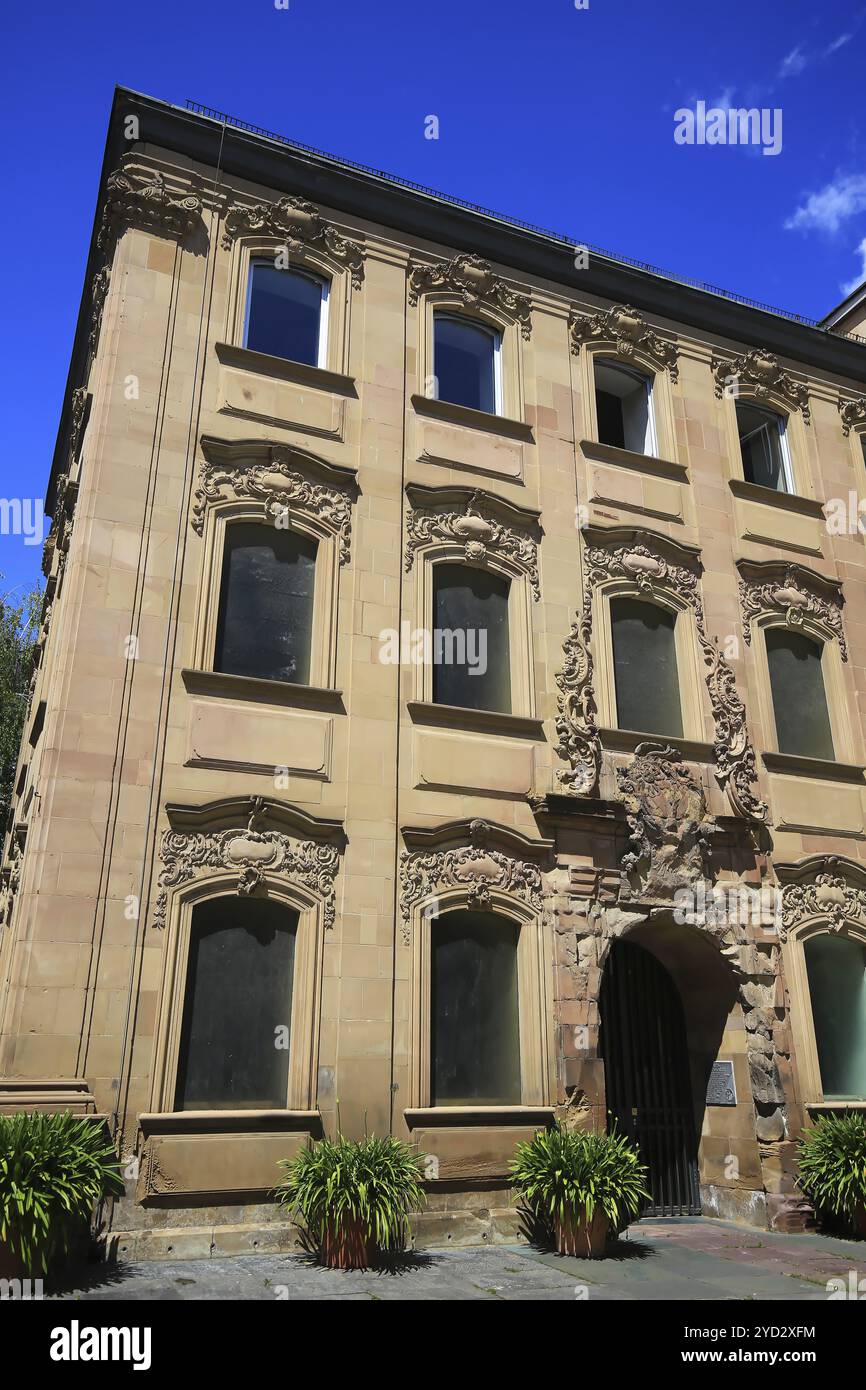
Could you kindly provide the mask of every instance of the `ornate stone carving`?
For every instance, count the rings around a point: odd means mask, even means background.
[[[299,462],[298,454],[284,446],[269,446],[267,460],[246,465],[207,461],[202,464],[191,510],[191,525],[199,536],[203,533],[205,513],[208,505],[226,498],[250,498],[263,503],[267,515],[276,519],[289,517],[293,509],[314,516],[339,539],[339,564],[344,565],[350,560],[352,512],[352,500],[346,491],[307,479],[293,465]]]
[[[72,392],[70,412],[69,451],[71,460],[75,461],[79,456],[89,409],[90,397],[86,387],[80,386]]]
[[[101,329],[104,306],[108,291],[110,280],[110,267],[106,264],[94,277],[91,288],[91,325],[88,343],[89,356],[91,360],[95,356]]]
[[[247,827],[200,831],[169,829],[163,833],[160,855],[162,867],[158,880],[159,890],[152,925],[160,929],[165,928],[169,891],[200,877],[206,871],[228,870],[237,875],[236,893],[241,896],[251,895],[260,889],[267,875],[277,875],[299,882],[323,899],[325,928],[333,927],[335,917],[334,881],[339,867],[339,852],[334,845],[298,840],[280,830],[258,829],[259,822],[267,816],[269,808],[261,797],[250,798]]]
[[[106,253],[126,228],[132,226],[160,235],[184,240],[202,225],[202,200],[196,193],[170,193],[161,173],[148,171],[137,173],[123,167],[109,176],[106,187],[102,221],[97,244]]]
[[[718,646],[707,634],[702,601],[699,589],[699,562],[689,557],[689,564],[675,564],[645,543],[636,542],[621,546],[589,546],[586,555],[586,581],[590,590],[610,577],[626,577],[635,583],[640,590],[650,595],[666,589],[677,595],[691,607],[707,673],[705,678],[710,698],[715,724],[714,743],[715,775],[722,789],[726,791],[736,814],[758,821],[766,820],[767,809],[754,790],[757,779],[756,757],[748,736],[745,706],[737,690],[734,674]]]
[[[465,557],[468,562],[484,563],[490,551],[508,557],[528,575],[535,601],[540,599],[537,544],[523,528],[506,526],[494,514],[495,500],[480,490],[475,490],[468,496],[463,509],[438,511],[412,506],[407,512],[407,538],[405,556],[405,571],[412,571],[416,552],[421,548],[436,542],[457,542],[463,544]]]
[[[314,205],[296,196],[287,196],[274,203],[260,203],[253,206],[235,206],[226,215],[222,240],[223,247],[228,250],[235,239],[241,236],[258,234],[276,238],[292,253],[301,253],[306,246],[321,247],[350,272],[353,286],[357,289],[362,283],[364,271],[364,251],[358,243],[344,237],[331,225],[323,220]]]
[[[780,938],[785,941],[788,932],[813,919],[825,919],[830,930],[837,932],[850,925],[866,926],[866,873],[862,866],[837,856],[813,856],[799,865],[778,865],[778,874],[782,880]]]
[[[569,794],[590,797],[595,794],[601,767],[601,746],[596,723],[596,709],[593,682],[593,661],[590,647],[591,635],[591,591],[588,591],[581,614],[573,621],[569,635],[563,643],[564,667],[554,676],[558,689],[556,726],[557,740],[556,753],[571,765],[569,769],[558,769],[556,777]]]
[[[405,944],[410,942],[412,910],[417,903],[434,895],[439,890],[461,888],[467,889],[466,901],[474,908],[487,909],[491,902],[491,889],[516,896],[537,912],[542,909],[542,874],[536,864],[514,858],[492,847],[496,831],[489,823],[476,818],[468,827],[469,844],[438,850],[403,850],[400,861],[400,882],[402,933]]]
[[[594,341],[611,343],[620,358],[631,359],[638,350],[653,360],[660,369],[669,371],[673,381],[678,379],[678,351],[676,345],[667,341],[650,329],[642,315],[630,305],[616,305],[588,316],[573,310],[569,322],[569,333],[572,350],[577,355],[583,345]]]
[[[750,387],[750,394],[760,401],[768,400],[774,394],[783,397],[791,407],[802,412],[804,420],[808,422],[811,418],[808,389],[785,372],[774,355],[766,351],[752,350],[746,354],[728,359],[713,357],[711,365],[715,383],[715,394],[718,399],[723,398],[731,378]]]
[[[671,899],[676,889],[691,886],[708,877],[712,837],[715,832],[715,820],[708,815],[704,790],[678,750],[660,743],[645,742],[638,745],[631,765],[617,771],[617,781],[629,825],[629,849],[623,859],[623,897]]]
[[[837,403],[841,419],[843,434],[848,437],[852,429],[857,430],[866,428],[866,395],[858,398],[845,398],[840,396]]]
[[[799,565],[774,562],[741,563],[741,575],[738,586],[743,615],[745,642],[751,644],[751,623],[758,616],[782,612],[788,625],[792,627],[802,627],[805,618],[811,618],[826,628],[838,639],[842,661],[848,661],[848,651],[842,621],[843,598],[839,586],[833,581],[812,573]]]
[[[531,303],[527,297],[513,290],[494,272],[490,263],[479,256],[460,253],[446,263],[433,264],[409,261],[409,304],[416,305],[422,293],[432,290],[448,290],[458,293],[466,309],[475,309],[488,304],[499,308],[519,324],[523,338],[528,339],[531,335]]]

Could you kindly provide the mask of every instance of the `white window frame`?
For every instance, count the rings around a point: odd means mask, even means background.
[[[493,341],[493,359],[494,415],[499,416],[503,414],[502,342],[502,331],[490,324],[466,314],[452,312],[448,309],[439,309],[433,308],[433,373],[437,383],[437,399],[438,397],[438,375],[436,371],[436,321],[446,319],[469,324],[484,331]]]
[[[763,409],[768,414],[772,415],[777,423],[779,434],[780,453],[782,464],[782,473],[785,484],[784,492],[788,495],[796,495],[794,484],[790,453],[787,437],[787,422],[784,416],[775,411],[756,404],[747,399],[744,404],[754,409]],[[742,439],[739,429],[739,423],[737,420],[737,438],[740,451],[740,463],[744,480],[745,480],[745,466],[742,451]]]
[[[302,266],[290,266],[283,268],[286,273],[292,273],[302,276],[319,284],[321,292],[316,368],[327,368],[328,360],[329,281],[323,276]],[[258,255],[250,258],[248,270],[244,321],[243,346],[248,348],[248,337],[254,269],[258,265],[273,266],[272,258]]]
[[[594,356],[592,367],[594,390],[598,390],[597,370],[599,366],[609,368],[643,384],[647,403],[647,443],[649,447],[643,454],[647,457],[658,458],[659,456],[653,396],[653,377],[638,368],[632,368],[614,358],[600,354]],[[598,434],[598,422],[596,422],[596,429]],[[634,453],[639,451],[629,450]]]

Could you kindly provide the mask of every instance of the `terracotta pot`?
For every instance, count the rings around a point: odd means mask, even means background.
[[[584,1258],[603,1258],[605,1254],[609,1220],[600,1208],[596,1208],[592,1221],[587,1223],[585,1210],[567,1213],[563,1221],[558,1216],[554,1219],[556,1246],[558,1253]]]
[[[322,1263],[331,1268],[352,1269],[365,1269],[375,1265],[377,1253],[375,1240],[368,1238],[361,1222],[345,1216],[336,1230],[331,1221],[325,1224],[320,1247],[320,1256]]]

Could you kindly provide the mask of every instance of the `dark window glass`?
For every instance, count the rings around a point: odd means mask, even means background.
[[[179,1063],[176,1104],[178,1109],[259,1108],[286,1108],[287,1102],[289,1048],[277,1045],[290,1030],[297,914],[278,903],[264,899],[234,896],[200,902],[193,912]]]
[[[600,358],[595,363],[596,404],[599,442],[647,455],[652,455],[654,445],[651,415],[649,379],[644,375],[619,363]]]
[[[780,417],[771,412],[746,403],[737,403],[736,409],[738,430],[745,481],[783,492],[788,491],[783,461],[782,422]]]
[[[827,1099],[866,1099],[866,948],[859,940],[821,933],[807,939],[804,948],[823,1093]]]
[[[462,911],[449,914],[432,922],[431,1079],[433,1104],[519,1104],[521,1100],[518,1005],[517,925],[488,913]]]
[[[511,709],[508,616],[509,581],[489,572],[458,564],[434,565],[433,698],[436,703],[509,713]]]
[[[781,752],[831,760],[835,758],[822,669],[822,646],[801,633],[779,628],[768,628],[765,633],[778,745]]]
[[[495,336],[493,332],[469,321],[438,315],[434,316],[434,371],[437,381],[437,393],[439,399],[490,413],[495,413]]]
[[[256,523],[232,523],[226,531],[215,663],[215,670],[233,674],[305,684],[309,681],[316,547],[315,541],[298,533]]]
[[[623,729],[681,737],[683,733],[675,644],[675,615],[666,609],[628,597],[611,599],[610,607],[613,647],[617,718],[618,726]]]
[[[246,346],[250,349],[314,366],[318,365],[323,282],[302,272],[277,268],[272,264],[254,263],[251,267]]]

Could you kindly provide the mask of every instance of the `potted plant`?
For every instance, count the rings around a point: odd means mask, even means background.
[[[558,1253],[591,1258],[603,1258],[609,1229],[619,1230],[637,1214],[641,1200],[651,1197],[646,1185],[647,1174],[635,1149],[629,1145],[624,1136],[579,1129],[567,1131],[558,1126],[537,1132],[531,1141],[518,1144],[511,1166],[513,1187],[537,1218],[552,1222]]]
[[[280,1163],[286,1175],[276,1189],[277,1199],[303,1221],[318,1249],[322,1263],[332,1268],[367,1268],[376,1263],[382,1252],[400,1253],[405,1247],[409,1232],[408,1214],[424,1204],[419,1156],[408,1145],[394,1137],[366,1136],[357,1142],[339,1133],[335,1141],[327,1139],[306,1146],[293,1157]]]
[[[846,1221],[857,1236],[866,1238],[866,1120],[860,1113],[821,1116],[813,1128],[804,1133],[798,1144],[799,1172],[797,1181],[817,1211],[828,1212]]]
[[[71,1240],[87,1228],[96,1202],[103,1196],[123,1194],[124,1186],[113,1146],[108,1142],[102,1123],[87,1117],[77,1117],[68,1112],[0,1115],[0,1275],[13,1278],[47,1273],[52,1260],[69,1250]]]

